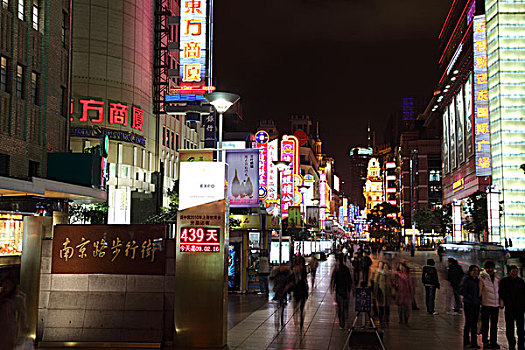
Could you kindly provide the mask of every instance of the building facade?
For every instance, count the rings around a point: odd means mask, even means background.
[[[367,176],[367,169],[369,160],[373,153],[372,147],[355,147],[350,150],[350,165],[348,173],[348,185],[350,200],[352,203],[360,208],[365,208],[366,201],[363,195],[363,189]]]
[[[375,206],[384,202],[383,182],[383,178],[381,172],[381,166],[377,158],[370,158],[367,169],[367,176],[364,188],[363,189],[363,194],[366,200],[366,214],[369,214]]]

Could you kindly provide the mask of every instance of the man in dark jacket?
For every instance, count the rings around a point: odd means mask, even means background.
[[[470,348],[479,349],[481,348],[477,343],[477,326],[480,310],[481,300],[479,284],[479,267],[475,265],[470,265],[468,274],[462,280],[460,287],[460,293],[463,297],[465,319],[464,330],[464,338],[463,343],[464,347],[470,344]]]
[[[438,315],[439,313],[435,311],[435,303],[436,289],[440,289],[440,285],[437,271],[435,267],[435,261],[432,259],[428,259],[427,264],[422,271],[422,281],[425,287],[427,313],[435,315]]]
[[[461,267],[458,263],[454,258],[448,258],[447,279],[451,286],[453,292],[454,300],[454,308],[453,310],[455,315],[460,315],[461,302],[460,293],[459,295],[460,284],[464,276],[464,273]]]
[[[501,305],[505,307],[505,314],[506,334],[510,350],[516,350],[516,343],[514,325],[516,323],[518,339],[518,350],[525,350],[524,329],[525,294],[525,281],[518,276],[518,268],[514,265],[508,267],[509,275],[500,281],[499,290],[499,294]]]
[[[349,268],[344,264],[343,257],[339,256],[337,259],[337,263],[332,273],[331,280],[331,284],[330,282],[332,292],[335,292],[337,305],[337,310],[339,321],[340,328],[344,328],[345,326],[346,315],[348,311],[349,294],[350,294],[352,284],[352,280]]]

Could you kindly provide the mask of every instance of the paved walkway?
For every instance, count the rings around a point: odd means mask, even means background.
[[[334,299],[329,290],[330,275],[335,260],[331,256],[328,261],[319,264],[316,287],[306,303],[305,312],[305,323],[303,333],[299,332],[299,324],[294,321],[293,304],[289,304],[286,309],[285,327],[280,332],[276,327],[277,320],[276,305],[271,301],[267,303],[264,296],[244,296],[242,301],[230,296],[230,306],[233,298],[238,300],[234,304],[250,304],[234,306],[243,312],[236,312],[230,308],[230,318],[234,317],[235,321],[230,323],[228,343],[230,349],[256,350],[263,349],[343,349],[349,331],[339,329]],[[449,285],[445,278],[445,264],[438,265],[442,287],[438,292],[436,302],[436,309],[440,314],[436,316],[426,314],[423,287],[420,281],[421,269],[428,257],[438,259],[434,252],[417,252],[416,257],[412,258],[407,254],[402,253],[400,257],[389,260],[395,270],[400,260],[406,260],[414,271],[413,276],[417,289],[416,299],[420,310],[411,312],[408,326],[400,325],[398,321],[397,306],[392,303],[390,322],[384,329],[384,342],[387,350],[421,349],[430,350],[447,349],[452,350],[462,349],[462,339],[464,319],[463,315],[450,315],[447,305],[451,305],[447,298]],[[503,312],[500,311],[498,341],[502,349],[508,349],[505,333]],[[350,322],[354,317],[354,304],[350,302]],[[373,271],[379,259],[383,260],[383,256],[374,258]],[[478,344],[481,345],[481,336],[478,336]]]

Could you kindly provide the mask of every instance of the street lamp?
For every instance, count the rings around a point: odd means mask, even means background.
[[[279,265],[281,265],[282,261],[282,232],[283,228],[282,223],[283,218],[282,217],[282,200],[281,179],[281,175],[282,171],[286,169],[289,165],[291,161],[275,160],[271,161],[278,171],[278,183],[277,185],[279,193],[279,210],[280,220],[279,243]]]
[[[234,104],[241,98],[236,94],[224,92],[212,92],[204,94],[205,99],[214,107],[219,114],[219,147],[218,162],[222,161],[222,149],[223,127],[223,114]]]

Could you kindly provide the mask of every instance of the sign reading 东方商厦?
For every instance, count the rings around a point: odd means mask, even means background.
[[[90,274],[94,273],[107,274],[139,274],[162,275],[165,271],[165,248],[166,226],[162,225],[57,225],[54,230],[52,257],[52,273],[63,274]]]

